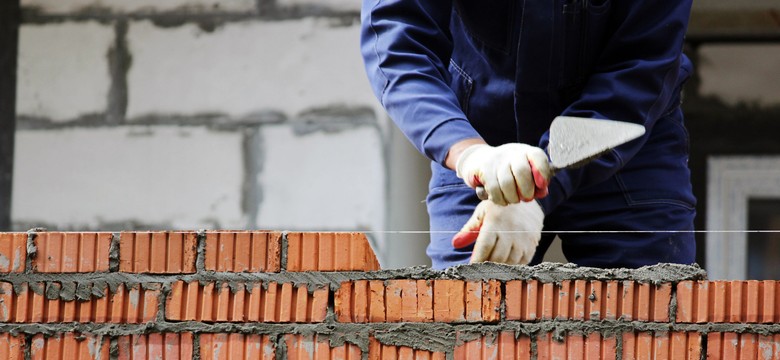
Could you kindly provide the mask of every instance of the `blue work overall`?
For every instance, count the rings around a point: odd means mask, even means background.
[[[437,269],[468,262],[472,248],[456,249],[451,246],[452,235],[466,222],[479,200],[454,172],[442,166],[451,146],[461,140],[482,137],[490,146],[516,142],[547,148],[549,123],[558,115],[630,121],[646,126],[645,136],[621,146],[584,167],[559,171],[550,183],[549,196],[539,201],[546,215],[543,237],[533,262],[538,262],[556,234],[560,237],[566,259],[583,266],[632,268],[660,262],[691,263],[695,261],[695,244],[692,232],[696,200],[692,193],[688,163],[688,136],[680,107],[680,90],[693,68],[682,50],[692,0],[665,1],[571,0],[363,0],[361,49],[373,90],[393,120],[419,151],[432,160],[432,174],[427,201],[430,218],[431,242],[427,251]]]

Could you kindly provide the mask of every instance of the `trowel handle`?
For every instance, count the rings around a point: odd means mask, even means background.
[[[476,192],[477,197],[481,200],[488,200],[489,196],[487,192],[484,187],[485,186],[479,185],[481,186],[477,186],[475,190]],[[552,176],[556,176],[555,175],[560,169],[553,167],[550,163],[550,165]]]
[[[481,200],[488,200],[489,197],[487,192],[484,187],[485,186],[480,186],[476,187],[476,193],[477,197]]]

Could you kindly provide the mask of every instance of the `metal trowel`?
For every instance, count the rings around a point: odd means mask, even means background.
[[[580,167],[596,159],[613,148],[642,136],[645,132],[645,126],[619,121],[573,117],[559,116],[553,120],[549,131],[550,133],[547,151],[549,158],[549,165],[553,174],[563,169]],[[463,248],[475,242],[479,236],[479,231],[457,232],[452,241],[452,245],[456,248]],[[488,195],[483,187],[479,186],[476,190],[478,197],[482,200],[488,200]]]
[[[562,116],[558,116],[551,123],[548,148],[549,164],[554,174],[563,169],[580,167],[596,159],[613,148],[642,136],[645,132],[644,126],[632,123],[609,120]],[[476,190],[479,199],[488,200],[488,195],[483,187],[479,186]]]

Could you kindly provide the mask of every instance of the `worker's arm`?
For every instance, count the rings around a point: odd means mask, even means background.
[[[617,148],[590,164],[580,169],[560,171],[551,181],[549,187],[550,195],[539,201],[547,214],[579,188],[604,181],[613,175],[640,150],[652,132],[652,128],[675,95],[682,60],[681,51],[691,9],[691,0],[668,1],[658,0],[612,1],[610,36],[592,73],[587,81],[582,95],[565,110],[561,115],[629,121],[644,125],[647,131],[643,137]],[[549,142],[549,132],[541,138],[540,147],[545,149]]]
[[[481,138],[468,121],[459,104],[457,96],[449,86],[450,77],[448,67],[452,50],[452,41],[449,29],[449,20],[452,13],[452,0],[363,0],[361,17],[362,21],[361,50],[372,89],[392,119],[417,149],[429,158],[443,165],[451,147],[460,141]]]
[[[531,200],[546,194],[547,182],[550,176],[545,155],[542,150],[531,146],[516,144],[494,147],[488,146],[468,121],[459,104],[457,96],[449,86],[450,78],[448,67],[452,50],[452,41],[449,29],[449,20],[452,15],[452,1],[394,0],[363,0],[361,49],[372,88],[389,115],[417,149],[431,159],[453,170],[471,187],[484,186],[491,200],[501,205]]]

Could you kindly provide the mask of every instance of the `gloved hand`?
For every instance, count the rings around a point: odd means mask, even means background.
[[[530,201],[536,198],[542,198],[547,195],[547,186],[552,175],[547,156],[542,149],[524,144],[512,143],[495,147],[484,144],[471,145],[462,152],[457,161],[456,166],[457,176],[463,180],[469,186],[473,188],[484,186],[490,200],[499,205],[513,204],[522,201]]]
[[[544,220],[544,213],[537,201],[524,202],[503,206],[497,205],[491,201],[485,200],[478,204],[472,216],[454,237],[452,243],[455,248],[462,248],[476,241],[470,263],[489,261],[515,265],[529,263],[532,259],[541,236]]]

